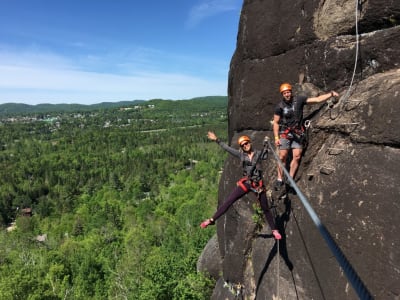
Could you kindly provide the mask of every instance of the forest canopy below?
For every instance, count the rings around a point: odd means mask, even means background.
[[[226,156],[216,144],[207,140],[207,130],[213,130],[224,140],[227,135],[227,97],[206,97],[180,101],[158,100],[119,103],[121,105],[67,108],[54,106],[50,109],[38,110],[4,111],[0,105],[0,227],[0,299],[209,299],[214,285],[209,278],[196,271],[196,262],[206,243],[215,232],[214,228],[200,231],[199,222],[211,214],[216,205],[219,178]]]

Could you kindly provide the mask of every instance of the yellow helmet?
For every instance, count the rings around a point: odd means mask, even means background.
[[[283,93],[285,91],[290,91],[288,90],[292,91],[292,86],[288,83],[284,83],[280,85],[280,93]]]
[[[251,142],[250,138],[249,137],[244,135],[245,136],[240,136],[238,139],[238,143],[240,147],[244,142]]]

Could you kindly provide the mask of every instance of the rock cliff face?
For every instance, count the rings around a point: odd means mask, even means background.
[[[295,87],[295,92],[312,96],[335,89],[341,96],[338,104],[332,107],[325,104],[308,106],[305,115],[310,117],[309,141],[295,179],[298,186],[307,198],[319,217],[375,299],[400,299],[400,237],[399,232],[400,180],[400,0],[365,0],[361,1],[337,0],[312,1],[288,0],[271,1],[263,0],[245,0],[242,8],[236,50],[232,59],[229,76],[229,137],[231,144],[235,146],[238,135],[247,134],[255,141],[255,146],[260,147],[265,135],[272,138],[271,123],[274,107],[280,98],[278,89],[281,82],[291,82]],[[297,196],[290,194],[288,199],[279,201],[273,192],[272,197],[277,204],[277,221],[285,237],[278,245],[271,236],[268,225],[254,223],[254,205],[257,201],[251,194],[236,202],[225,215],[217,221],[217,237],[208,244],[198,264],[200,270],[208,271],[218,280],[211,299],[358,299],[357,295]],[[219,203],[223,201],[241,175],[239,163],[228,157],[220,184]],[[276,176],[276,163],[271,155],[265,167],[267,188],[271,189]]]

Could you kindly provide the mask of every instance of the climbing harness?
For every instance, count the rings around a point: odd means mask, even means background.
[[[257,182],[251,180],[247,177],[242,177],[237,183],[237,184],[243,191],[248,192],[249,190],[244,183],[249,183],[250,185],[250,190],[254,192],[259,195],[261,193],[265,190],[262,179]]]
[[[262,178],[262,171],[257,169],[257,164],[262,160],[267,158],[268,152],[267,146],[264,140],[264,147],[262,151],[257,154],[256,160],[249,165],[250,167],[244,173],[245,176],[238,181],[237,184],[243,191],[247,193],[249,189],[244,183],[248,183],[250,186],[250,190],[257,194],[259,199],[260,194],[265,191],[264,184]],[[247,162],[242,158],[242,163],[244,166]]]
[[[285,130],[280,133],[280,137],[286,139],[294,139],[301,142],[302,141],[304,137],[305,131],[304,127],[299,127],[295,126],[293,127],[286,127]]]

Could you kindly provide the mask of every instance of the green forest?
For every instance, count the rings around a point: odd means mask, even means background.
[[[5,112],[0,107],[0,299],[39,299],[209,299],[215,284],[206,274],[198,273],[196,269],[197,260],[207,242],[215,232],[215,226],[202,230],[199,226],[201,221],[212,214],[217,204],[218,182],[226,155],[218,146],[207,139],[207,131],[212,130],[224,140],[227,136],[227,97],[206,97],[180,101],[160,100],[120,103],[120,105],[69,108],[54,106],[43,109],[13,111],[8,105]]]

